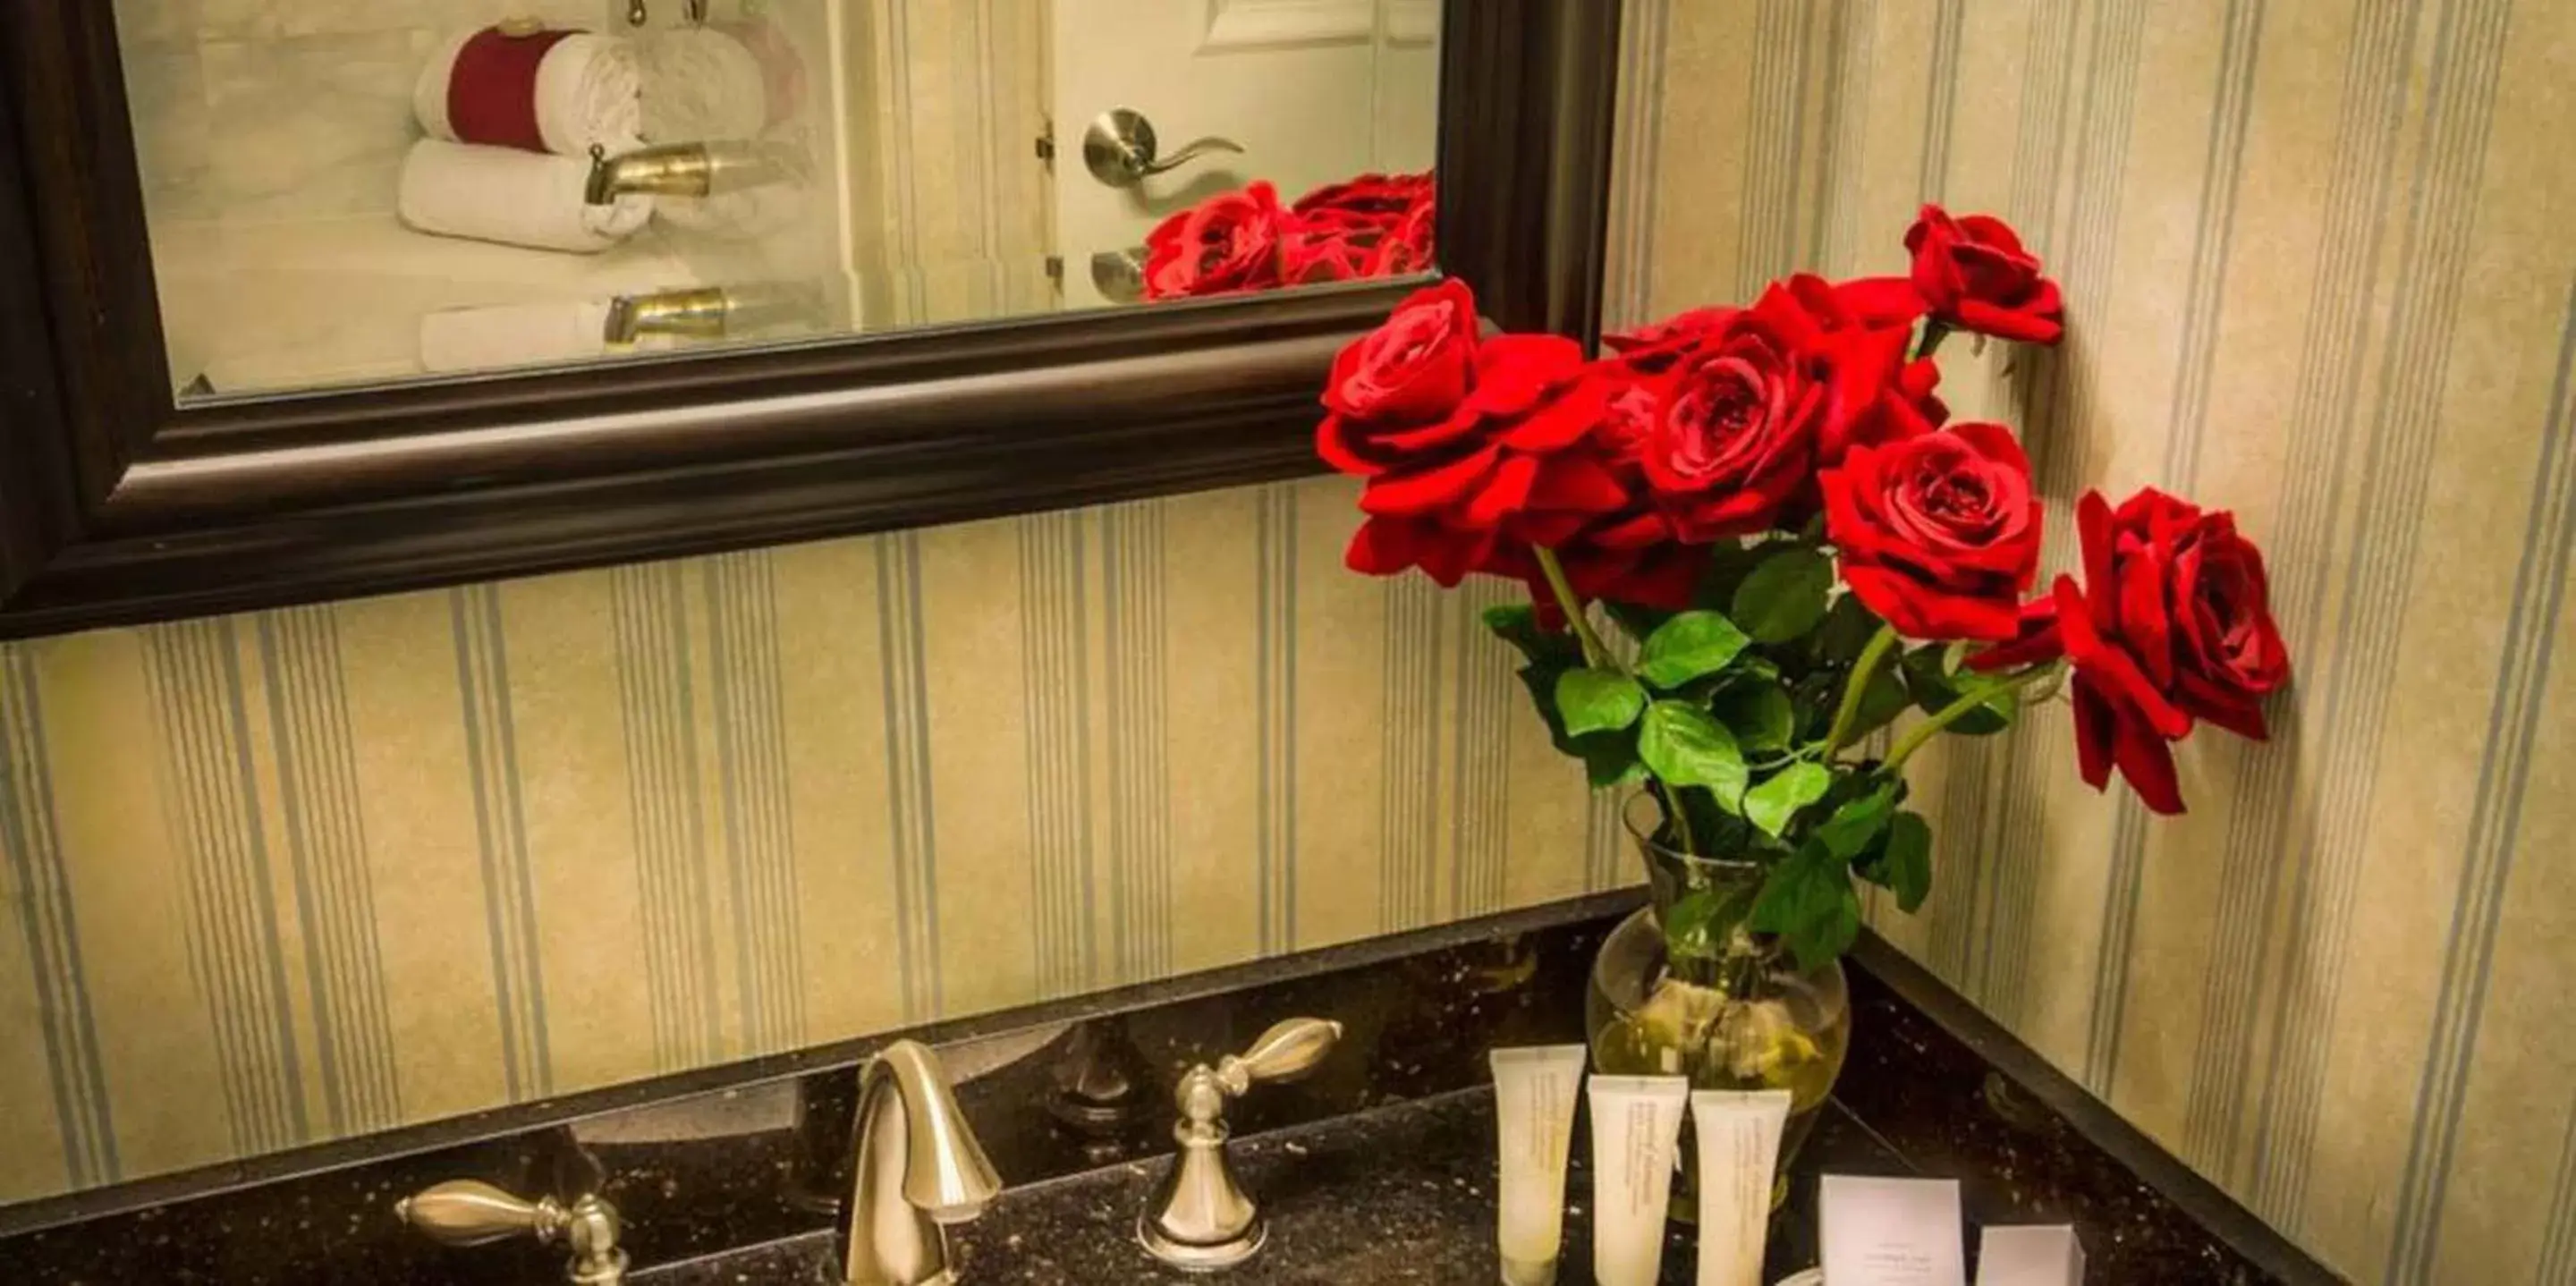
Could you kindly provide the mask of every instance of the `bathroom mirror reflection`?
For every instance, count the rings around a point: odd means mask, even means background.
[[[1426,271],[1432,262],[1439,0],[401,0],[114,0],[173,387],[182,401],[501,371],[1289,288]]]

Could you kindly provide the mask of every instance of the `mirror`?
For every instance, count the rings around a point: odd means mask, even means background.
[[[1438,0],[404,0],[114,0],[170,373],[180,404],[436,376],[466,375],[1275,290],[1426,271],[1432,263]]]

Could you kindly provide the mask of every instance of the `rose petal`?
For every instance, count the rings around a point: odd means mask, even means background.
[[[1627,505],[1631,496],[1613,471],[1586,453],[1566,452],[1548,458],[1528,499],[1531,508],[1607,514]]]
[[[1580,441],[1598,425],[1607,413],[1607,386],[1586,380],[1544,401],[1502,436],[1503,445],[1519,451],[1540,453],[1555,452]]]
[[[1461,500],[1493,468],[1500,453],[1498,448],[1490,445],[1442,464],[1415,473],[1384,473],[1368,482],[1359,501],[1362,512],[1380,515],[1402,515],[1421,514]]]
[[[1359,477],[1373,477],[1385,471],[1385,464],[1375,456],[1360,431],[1362,426],[1345,416],[1329,415],[1317,426],[1316,452],[1328,466],[1338,472]]]
[[[2080,777],[2098,792],[2107,787],[2112,761],[2111,749],[2117,720],[2110,701],[2088,677],[2079,673],[2069,682],[2070,700],[2074,717]]]
[[[1990,672],[2057,660],[2065,655],[2064,644],[2056,623],[2056,600],[2053,594],[2024,603],[2020,609],[2016,632],[2013,638],[1973,654],[1966,661],[1967,668],[1981,672]]]
[[[1963,294],[1954,305],[1960,328],[2002,339],[2044,345],[2054,345],[2062,339],[2063,325],[2055,309],[2043,309],[2034,304],[2015,308],[1995,305]]]
[[[1507,455],[1473,491],[1465,508],[1465,525],[1472,528],[1488,528],[1496,525],[1528,504],[1533,485],[1541,473],[1541,461],[1535,456]]]
[[[2169,743],[2135,713],[2118,708],[2115,701],[2111,746],[2112,760],[2148,809],[2161,815],[2178,815],[2186,811],[2178,789],[2176,769]]]
[[[2177,739],[2189,732],[2190,719],[2149,682],[2132,656],[2102,636],[2095,626],[2093,610],[2068,578],[2060,577],[2056,587],[2058,623],[2068,656],[2079,670],[2093,674],[2106,691],[2139,709],[2157,733]]]

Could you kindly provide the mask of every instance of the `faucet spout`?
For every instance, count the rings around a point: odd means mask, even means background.
[[[602,207],[630,195],[704,197],[802,178],[807,168],[803,157],[786,145],[766,141],[726,141],[677,143],[643,147],[612,156],[595,144],[590,151],[591,166],[585,189],[586,203]]]
[[[974,1220],[1003,1188],[957,1103],[936,1055],[916,1041],[898,1041],[884,1049],[862,1072],[857,1111],[853,1196],[842,1211],[845,1286],[945,1286],[952,1282],[943,1227]]]

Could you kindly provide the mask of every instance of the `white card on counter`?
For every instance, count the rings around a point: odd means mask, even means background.
[[[1957,1181],[1878,1178],[1828,1175],[1821,1179],[1820,1224],[1824,1278],[1832,1286],[1966,1286],[1960,1196]]]
[[[2073,1227],[2062,1225],[2035,1226],[1989,1226],[1983,1230],[1980,1245],[1978,1286],[2081,1286],[2085,1258]]]

